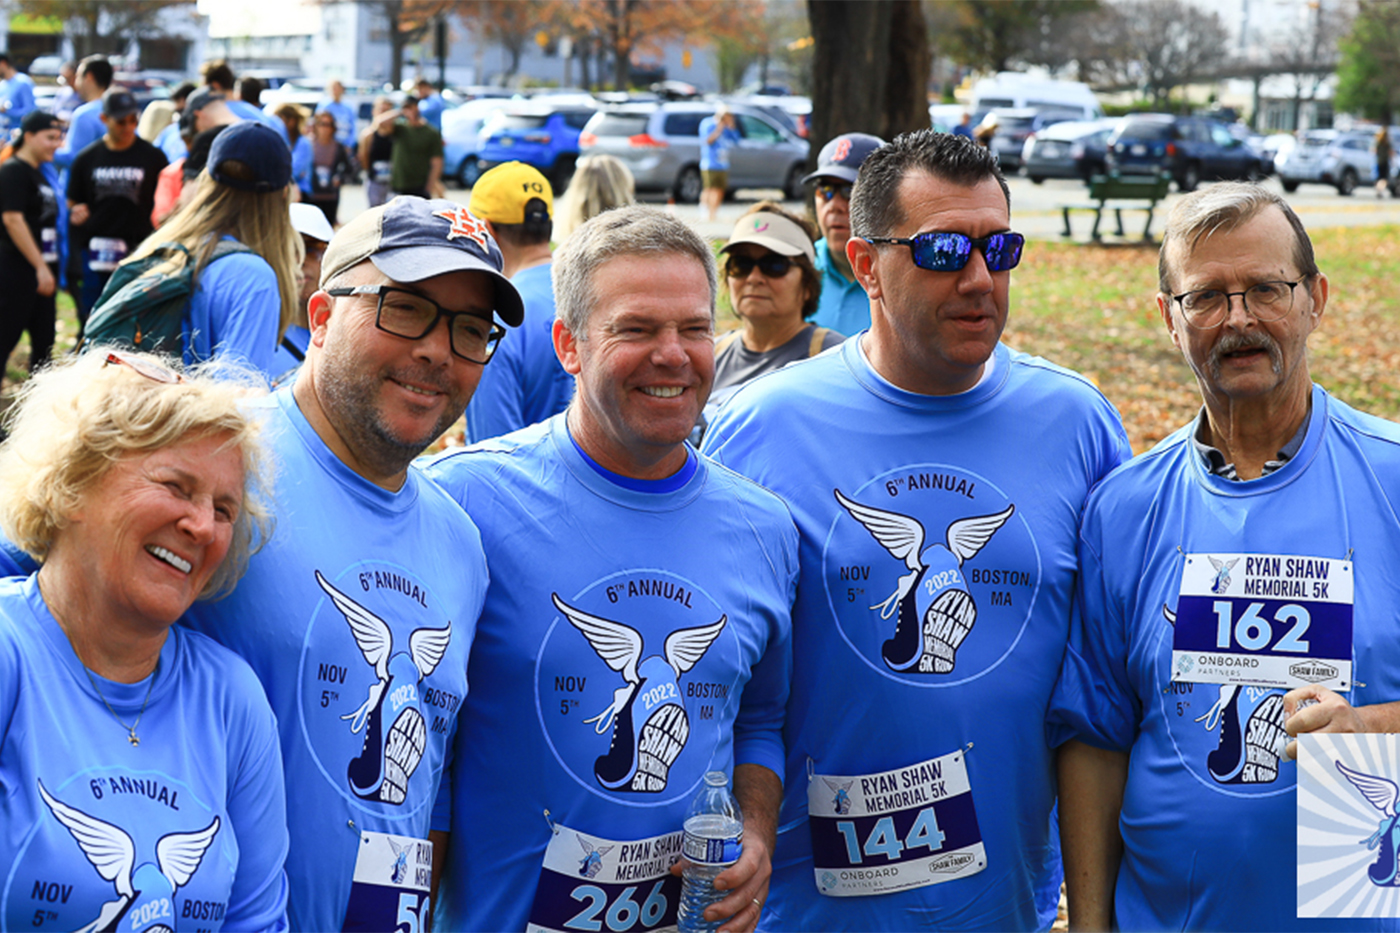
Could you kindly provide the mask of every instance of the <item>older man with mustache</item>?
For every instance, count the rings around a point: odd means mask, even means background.
[[[1112,473],[1089,498],[1081,525],[1078,593],[1065,665],[1051,705],[1049,738],[1059,745],[1061,827],[1072,929],[1360,929],[1361,920],[1299,920],[1296,883],[1295,748],[1288,737],[1307,732],[1392,732],[1400,729],[1400,668],[1393,623],[1400,587],[1393,565],[1399,543],[1400,427],[1345,406],[1310,380],[1306,343],[1326,310],[1329,288],[1301,222],[1282,197],[1255,185],[1220,184],[1185,197],[1172,211],[1161,247],[1159,308],[1169,333],[1195,374],[1205,404],[1197,418],[1149,452]]]

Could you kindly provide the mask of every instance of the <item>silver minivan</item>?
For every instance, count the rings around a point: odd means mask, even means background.
[[[1373,185],[1376,179],[1373,131],[1339,131],[1328,128],[1303,132],[1290,152],[1279,154],[1275,161],[1275,169],[1285,191],[1294,193],[1302,182],[1334,186],[1340,195],[1350,195],[1359,184]],[[1392,156],[1390,177],[1394,180],[1400,160]]]
[[[618,158],[632,171],[638,191],[667,191],[679,202],[696,203],[703,187],[699,167],[701,121],[715,113],[716,102],[626,103],[604,107],[587,123],[580,138],[580,155],[607,154]],[[788,199],[801,199],[809,144],[757,108],[735,103],[727,105],[735,115],[741,142],[730,150],[729,191],[741,188],[780,188]]]

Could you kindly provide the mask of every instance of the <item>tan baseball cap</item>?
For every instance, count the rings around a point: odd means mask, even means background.
[[[743,243],[753,243],[764,247],[779,255],[788,256],[804,255],[810,262],[815,263],[815,252],[813,243],[804,230],[796,223],[780,215],[766,211],[757,211],[740,218],[733,230],[730,239],[720,251],[724,252],[736,245]]]

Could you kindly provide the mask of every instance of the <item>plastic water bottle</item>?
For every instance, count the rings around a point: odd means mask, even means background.
[[[722,771],[710,771],[705,776],[704,785],[688,810],[684,825],[682,852],[691,863],[684,869],[678,915],[678,933],[706,933],[717,930],[723,921],[707,922],[703,911],[729,893],[715,890],[713,882],[718,875],[738,860],[742,851],[743,817],[737,801],[729,789],[727,776]]]

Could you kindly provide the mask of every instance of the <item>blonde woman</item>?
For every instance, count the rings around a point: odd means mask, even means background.
[[[594,155],[580,159],[567,189],[556,205],[554,224],[554,237],[557,244],[562,244],[573,230],[589,219],[605,211],[635,202],[635,182],[631,172],[621,161],[610,155]]]
[[[275,350],[296,306],[303,245],[290,220],[288,187],[292,176],[290,151],[278,133],[263,124],[246,121],[225,128],[213,142],[206,169],[196,178],[194,195],[164,226],[140,245],[128,263],[167,248],[172,273],[193,261],[196,285],[187,314],[183,343],[183,358],[188,365],[220,355],[234,356],[269,376],[273,375]]]

